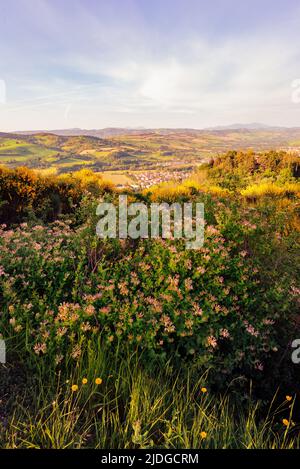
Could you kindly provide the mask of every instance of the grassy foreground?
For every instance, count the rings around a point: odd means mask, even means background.
[[[147,370],[141,364],[137,353],[130,354],[112,355],[99,343],[99,348],[88,348],[83,358],[65,382],[60,375],[45,383],[45,370],[39,370],[39,375],[20,382],[13,370],[1,370],[1,386],[9,390],[19,388],[18,402],[7,402],[13,409],[8,425],[1,425],[1,448],[8,448],[146,448],[238,448],[251,449],[300,448],[299,432],[292,419],[295,401],[288,395],[280,404],[277,398],[266,407],[266,403],[252,400],[249,394],[242,405],[229,387],[223,396],[212,393],[206,386],[206,376],[197,377],[197,370],[190,369],[177,372],[168,364]]]

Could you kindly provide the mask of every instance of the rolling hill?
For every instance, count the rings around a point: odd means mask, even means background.
[[[0,133],[0,163],[13,167],[23,165],[40,170],[51,169],[59,173],[75,171],[84,168],[101,171],[153,169],[165,166],[180,165],[196,165],[208,159],[212,156],[233,149],[247,149],[251,148],[257,151],[273,149],[280,149],[299,152],[300,148],[300,128],[270,128],[261,126],[257,128],[229,128],[204,130],[184,129],[112,129],[89,130],[75,129],[58,130],[50,132],[40,131],[5,133]]]

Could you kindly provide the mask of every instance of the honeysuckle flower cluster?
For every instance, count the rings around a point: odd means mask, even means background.
[[[124,241],[101,241],[93,239],[81,228],[72,231],[69,221],[59,221],[45,227],[40,225],[31,227],[24,223],[14,229],[0,228],[1,250],[0,258],[2,319],[12,335],[23,337],[28,350],[41,358],[51,360],[57,366],[61,366],[67,358],[76,361],[80,359],[84,346],[89,340],[99,337],[112,346],[122,342],[149,355],[167,356],[171,351],[185,358],[192,358],[207,366],[214,365],[215,369],[229,375],[233,370],[249,368],[257,372],[263,371],[265,360],[277,350],[276,338],[273,333],[277,315],[276,311],[272,314],[257,305],[262,303],[263,292],[259,281],[258,272],[247,250],[230,238],[226,238],[219,227],[206,224],[205,243],[201,249],[187,251],[182,241],[146,240],[135,244],[134,249]]]

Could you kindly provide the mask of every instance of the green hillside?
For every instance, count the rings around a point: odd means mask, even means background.
[[[157,169],[165,164],[170,165],[179,163],[183,165],[190,164],[194,165],[231,149],[239,150],[252,149],[256,151],[262,151],[272,149],[299,152],[300,129],[265,129],[253,130],[241,129],[219,130],[168,130],[159,129],[140,132],[131,132],[112,135],[101,138],[91,135],[58,135],[50,133],[12,134],[0,134],[0,162],[11,167],[23,165],[36,169],[50,169],[58,173],[72,172],[86,167],[95,171],[113,170],[146,169]]]

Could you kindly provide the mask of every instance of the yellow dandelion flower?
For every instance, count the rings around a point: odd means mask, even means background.
[[[83,378],[82,380],[82,384],[84,385],[88,383],[88,382],[87,378]]]
[[[292,400],[292,396],[287,395],[286,398],[287,401],[291,401]]]
[[[288,426],[289,426],[289,420],[285,419],[282,420],[283,425]]]
[[[78,385],[74,384],[71,386],[72,393],[73,392],[79,391],[78,390]]]
[[[205,439],[207,437],[207,433],[204,431],[203,430],[200,434],[201,439]]]
[[[103,380],[101,378],[97,378],[96,377],[95,382],[97,385],[101,385]]]
[[[202,393],[207,393],[207,391],[208,391],[206,387],[202,387],[201,390]]]

